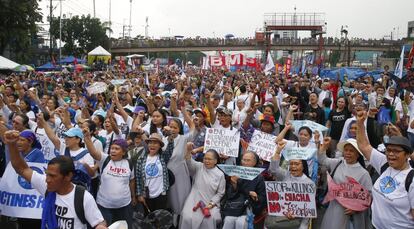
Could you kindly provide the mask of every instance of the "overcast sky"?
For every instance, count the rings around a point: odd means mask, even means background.
[[[132,0],[132,36],[145,34],[145,18],[149,16],[149,35],[156,38],[167,36],[182,35],[186,37],[200,36],[205,37],[222,37],[230,33],[238,37],[253,37],[256,30],[263,27],[264,13],[276,13],[293,12],[296,5],[297,13],[310,12],[318,12],[325,13],[325,19],[327,23],[327,36],[340,36],[340,27],[347,24],[350,37],[371,38],[382,38],[394,31],[394,37],[407,37],[407,22],[414,20],[414,0],[381,0],[347,0],[343,1],[333,0],[292,0],[288,1],[274,0],[209,0],[205,1],[193,0],[156,0],[144,1]],[[123,24],[129,25],[130,0],[112,0],[112,7],[113,37],[119,37],[122,31]],[[64,0],[62,5],[64,14],[68,15],[93,14],[93,0]],[[109,0],[96,0],[96,16],[103,21],[109,21]],[[49,14],[48,4],[50,0],[42,0],[40,6],[45,17]],[[53,3],[56,8],[53,12],[55,16],[60,14],[59,1],[54,0]]]

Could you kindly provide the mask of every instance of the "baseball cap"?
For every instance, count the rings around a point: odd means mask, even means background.
[[[260,116],[259,121],[267,121],[273,124],[275,123],[275,120],[273,116],[265,115],[261,115],[261,118]]]
[[[218,107],[216,110],[218,113],[223,113],[223,114],[232,116],[233,115],[233,111],[223,106]]]
[[[207,117],[207,115],[205,111],[200,108],[197,108],[193,110],[193,113],[197,113],[196,112],[200,113],[205,117]]]
[[[67,137],[77,137],[83,139],[83,137],[84,137],[81,129],[76,127],[72,127],[74,128],[70,128],[68,131],[64,132],[64,136]]]
[[[385,146],[392,145],[401,146],[407,153],[411,154],[412,152],[412,150],[410,142],[407,138],[400,136],[392,136],[388,139],[390,140],[386,143],[384,143]]]

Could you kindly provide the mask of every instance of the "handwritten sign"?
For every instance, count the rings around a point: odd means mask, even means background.
[[[264,168],[246,167],[242,166],[230,165],[221,164],[217,165],[226,175],[231,176],[236,176],[242,179],[251,180],[255,179],[262,171],[263,173]]]
[[[340,204],[344,207],[356,211],[363,211],[369,208],[371,203],[372,197],[369,191],[365,187],[358,183],[355,179],[351,177],[346,177],[348,181],[340,184],[336,184],[333,180],[329,173],[327,173],[328,188],[328,192],[324,199],[323,203],[326,203],[335,199]]]
[[[238,157],[239,149],[240,136],[240,132],[237,130],[216,129],[214,128],[207,128],[205,140],[204,145],[204,153],[206,153],[209,149],[213,149],[220,153],[230,157]]]
[[[266,161],[270,161],[271,158],[274,154],[277,146],[275,143],[276,136],[269,134],[256,130],[255,130],[252,136],[251,141],[247,149],[249,151],[255,152],[262,159]]]
[[[30,183],[16,173],[10,162],[6,168],[5,172],[1,180],[0,185],[0,210],[2,215],[13,217],[17,217],[37,219],[41,219],[42,210],[43,210],[42,206],[44,198],[39,192],[32,187]],[[46,164],[38,163],[28,163],[29,166],[36,172],[43,174],[46,166]]]
[[[103,82],[96,82],[94,83],[90,86],[86,88],[86,89],[90,95],[97,94],[105,92],[107,88],[107,84]]]
[[[284,149],[282,153],[284,157],[287,161],[294,159],[301,160],[308,160],[312,158],[315,154],[317,151],[317,149],[315,148],[306,148],[293,147],[285,149]]]
[[[315,196],[316,190],[316,186],[312,181],[306,182],[297,182],[283,181],[279,182],[273,181],[268,181],[270,182],[265,182],[267,195],[268,205],[268,214],[275,216],[285,216],[289,211],[294,217],[305,218],[316,218],[317,214]]]
[[[109,81],[112,83],[110,84],[117,85],[122,85],[127,81],[124,79],[116,79],[118,80],[113,80]]]

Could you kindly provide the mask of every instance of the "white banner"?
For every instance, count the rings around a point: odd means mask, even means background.
[[[268,181],[270,182],[265,182],[267,195],[268,205],[268,214],[274,216],[285,216],[289,211],[294,217],[305,218],[316,218],[317,216],[316,203],[315,199],[316,187],[314,183],[312,182],[307,183],[283,181],[279,182],[273,181]]]
[[[231,176],[236,176],[242,179],[251,180],[255,179],[256,177],[264,171],[264,168],[249,167],[232,165],[219,164],[217,165],[226,175]]]
[[[44,198],[39,192],[31,187],[30,183],[16,173],[10,162],[6,168],[5,172],[0,182],[0,207],[1,215],[4,215],[12,217],[30,218],[37,219],[41,219],[42,211],[42,206]],[[35,171],[43,175],[46,168],[46,164],[40,163],[28,163],[29,166]]]
[[[262,132],[258,130],[255,130],[252,136],[251,141],[247,149],[249,151],[255,152],[262,159],[266,161],[270,161],[271,158],[274,154],[276,150],[277,146],[275,142],[276,136]]]
[[[305,148],[294,147],[290,148],[284,149],[282,153],[284,157],[287,161],[294,159],[299,160],[308,160],[310,159],[316,154],[317,150],[316,148]]]
[[[229,130],[223,129],[207,128],[205,140],[204,145],[204,154],[210,149],[215,149],[218,153],[223,154],[230,157],[238,157],[240,138],[240,133],[237,129]]]

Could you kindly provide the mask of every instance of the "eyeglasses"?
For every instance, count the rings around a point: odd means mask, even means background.
[[[398,150],[400,149],[394,149],[386,148],[386,149],[385,153],[388,154],[390,154],[392,152],[394,154],[400,154],[401,152],[405,152],[405,150],[404,149]]]

